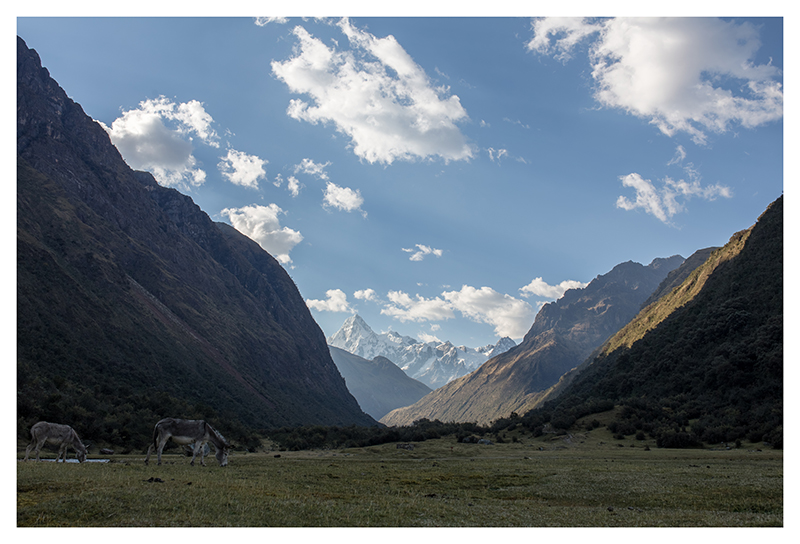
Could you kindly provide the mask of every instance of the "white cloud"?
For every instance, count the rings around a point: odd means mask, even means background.
[[[618,196],[616,207],[629,211],[639,208],[652,215],[668,225],[674,215],[685,210],[685,205],[678,201],[678,197],[683,197],[687,200],[696,196],[708,200],[713,200],[719,197],[730,198],[732,194],[730,188],[717,184],[702,187],[698,179],[687,182],[683,180],[675,181],[668,177],[665,178],[660,189],[656,188],[651,180],[642,178],[637,172],[620,177],[623,186],[633,188],[636,194],[635,200],[631,200],[624,196]]]
[[[266,176],[264,166],[268,161],[261,159],[255,155],[251,155],[229,148],[227,156],[223,157],[218,167],[222,175],[234,184],[252,188],[258,188],[258,180]]]
[[[205,110],[202,103],[196,100],[192,100],[186,103],[179,103],[176,108],[162,96],[158,99],[164,102],[164,106],[163,115],[169,119],[175,119],[179,124],[179,131],[186,133],[195,133],[207,144],[213,147],[219,147],[218,136],[211,126],[213,119]]]
[[[257,26],[265,26],[270,23],[285,24],[289,22],[289,19],[285,17],[280,17],[274,16],[272,17],[256,17],[254,21]]]
[[[783,117],[783,95],[779,69],[771,64],[754,65],[753,59],[761,44],[756,27],[748,22],[738,24],[717,18],[620,18],[599,20],[579,19],[538,19],[533,22],[534,37],[528,43],[528,49],[545,54],[550,53],[564,62],[578,43],[589,36],[597,34],[589,50],[597,102],[607,107],[622,109],[655,125],[667,136],[684,131],[699,145],[707,142],[707,131],[722,133],[734,124],[752,128]]]
[[[575,46],[586,37],[601,30],[599,26],[591,24],[580,18],[560,17],[536,18],[532,25],[534,36],[527,44],[527,49],[543,54],[552,53],[554,57],[563,62],[572,58],[570,53]],[[552,46],[550,40],[551,34],[556,38]]]
[[[359,191],[345,187],[341,187],[331,182],[327,182],[324,192],[324,207],[330,207],[349,212],[359,210],[364,201]],[[362,211],[362,215],[366,216],[366,212]]]
[[[455,317],[451,304],[444,300],[438,297],[430,299],[426,299],[418,295],[414,299],[404,292],[398,291],[390,291],[388,294],[389,303],[381,310],[381,314],[388,315],[404,322],[409,321],[419,322],[422,321],[433,321],[450,319]]]
[[[294,176],[290,176],[288,179],[287,189],[289,190],[293,197],[297,197],[300,191],[303,186]]]
[[[504,294],[499,293],[488,287],[476,288],[465,285],[458,291],[445,291],[439,297],[425,298],[419,295],[413,297],[401,291],[391,291],[388,295],[389,302],[382,308],[381,313],[403,321],[412,321],[416,322],[445,320],[456,317],[456,310],[473,321],[493,325],[496,334],[513,338],[522,338],[532,324],[534,315],[533,308],[526,302]]]
[[[263,206],[256,204],[239,208],[229,208],[223,209],[220,214],[229,218],[233,227],[256,242],[266,251],[272,255],[280,262],[285,265],[291,263],[290,251],[303,240],[303,236],[298,232],[287,227],[280,227],[279,216],[285,212],[278,206],[274,204]]]
[[[354,296],[356,299],[368,301],[373,301],[377,300],[376,292],[372,289],[366,289],[362,290],[359,290],[354,293]]]
[[[113,143],[131,168],[150,171],[161,184],[186,189],[202,185],[207,174],[196,165],[197,161],[193,155],[192,136],[196,136],[204,143],[213,147],[219,147],[217,134],[211,127],[213,120],[205,111],[202,103],[195,100],[185,103],[177,104],[162,96],[156,99],[143,100],[136,109],[126,111],[108,127],[103,125],[108,132]]]
[[[292,30],[298,41],[295,57],[282,62],[272,61],[272,72],[294,92],[310,96],[310,102],[300,99],[291,99],[287,114],[292,118],[314,124],[332,122],[338,131],[350,137],[355,155],[372,163],[377,162],[389,164],[395,160],[440,157],[446,161],[468,159],[473,152],[455,123],[467,119],[467,114],[456,95],[448,96],[448,88],[433,88],[428,77],[393,37],[378,38],[351,25],[346,18],[337,25],[349,40],[351,50],[329,48],[299,25]]]
[[[417,334],[418,339],[424,343],[434,342],[439,343],[443,342],[436,336],[422,331]]]
[[[490,158],[493,162],[496,160],[498,161],[505,156],[508,156],[508,151],[505,149],[500,149],[496,150],[491,147],[487,149]]]
[[[443,250],[434,248],[424,245],[420,244],[416,244],[417,250],[410,248],[401,248],[403,252],[413,253],[409,259],[409,260],[414,261],[422,261],[426,255],[433,255],[440,258],[443,254]]]
[[[294,170],[295,173],[302,173],[312,175],[323,180],[328,180],[329,177],[325,169],[331,162],[327,162],[323,164],[319,163],[315,163],[312,159],[304,158],[299,165],[295,165]]]
[[[687,154],[685,149],[682,145],[678,145],[674,156],[667,164],[668,166],[673,165],[678,165],[682,164]]]
[[[496,334],[500,336],[507,336],[511,338],[522,338],[530,328],[533,322],[534,314],[533,308],[526,302],[496,291],[488,287],[475,288],[464,284],[460,291],[452,291],[443,293],[444,298],[451,303],[452,307],[474,321],[492,325]]]
[[[554,300],[558,299],[569,289],[584,288],[589,284],[573,280],[565,280],[556,285],[549,285],[541,277],[537,277],[528,284],[520,289],[523,296],[535,296]]]
[[[308,307],[319,311],[332,312],[350,312],[352,311],[347,301],[346,293],[339,289],[326,290],[326,300],[316,300],[310,299],[305,301]]]

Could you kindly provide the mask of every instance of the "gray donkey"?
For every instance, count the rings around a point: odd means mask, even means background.
[[[160,465],[162,452],[167,441],[171,438],[180,445],[193,444],[193,456],[190,464],[194,465],[195,458],[199,452],[201,465],[206,466],[204,460],[204,445],[210,441],[214,446],[216,451],[215,456],[221,466],[226,466],[228,453],[231,446],[212,426],[203,420],[187,420],[171,418],[166,418],[159,421],[154,428],[153,442],[148,449],[145,464],[149,463],[150,456],[153,449],[157,450],[158,465]]]
[[[58,424],[41,421],[33,425],[31,432],[32,442],[27,446],[24,461],[28,460],[30,452],[35,445],[36,460],[40,462],[40,450],[45,442],[60,446],[56,461],[57,463],[61,457],[65,463],[67,450],[70,446],[76,451],[78,462],[83,463],[86,459],[87,452],[77,433],[69,425]]]

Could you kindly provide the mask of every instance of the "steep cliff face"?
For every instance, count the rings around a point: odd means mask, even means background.
[[[146,440],[158,416],[216,417],[245,434],[251,429],[294,424],[374,424],[374,420],[361,411],[331,359],[324,335],[313,319],[292,280],[276,260],[232,227],[215,223],[186,196],[158,185],[150,174],[130,171],[102,128],[52,80],[36,54],[18,38],[18,150],[17,199],[18,225],[18,405],[21,429],[34,419],[56,419],[73,424],[86,439]],[[119,427],[112,438],[112,421]]]
[[[644,301],[666,276],[683,262],[683,257],[675,256],[668,259],[657,259],[647,266],[632,262],[622,263],[606,274],[599,276],[585,288],[568,290],[561,299],[542,307],[528,333],[519,345],[488,361],[472,373],[457,379],[438,389],[411,406],[395,410],[380,420],[387,425],[405,425],[421,418],[449,421],[487,423],[515,412],[521,414],[535,407],[545,393],[562,375],[578,365],[597,347],[634,317]]]

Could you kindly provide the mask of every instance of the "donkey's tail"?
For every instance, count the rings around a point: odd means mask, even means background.
[[[154,428],[153,439],[153,447],[155,448],[159,447],[158,446],[159,424],[157,423]]]

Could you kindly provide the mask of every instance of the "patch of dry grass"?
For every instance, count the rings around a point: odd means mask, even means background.
[[[145,466],[141,456],[116,456],[111,463],[60,464],[27,462],[18,464],[17,520],[18,526],[183,526],[320,527],[475,526],[558,527],[641,526],[783,526],[783,456],[781,451],[756,451],[755,447],[726,450],[644,450],[642,442],[605,440],[605,435],[594,432],[584,435],[550,436],[491,446],[456,443],[452,437],[415,444],[413,452],[395,448],[394,444],[338,451],[277,452],[231,455],[229,468],[190,466],[185,456],[167,455],[163,466]]]

